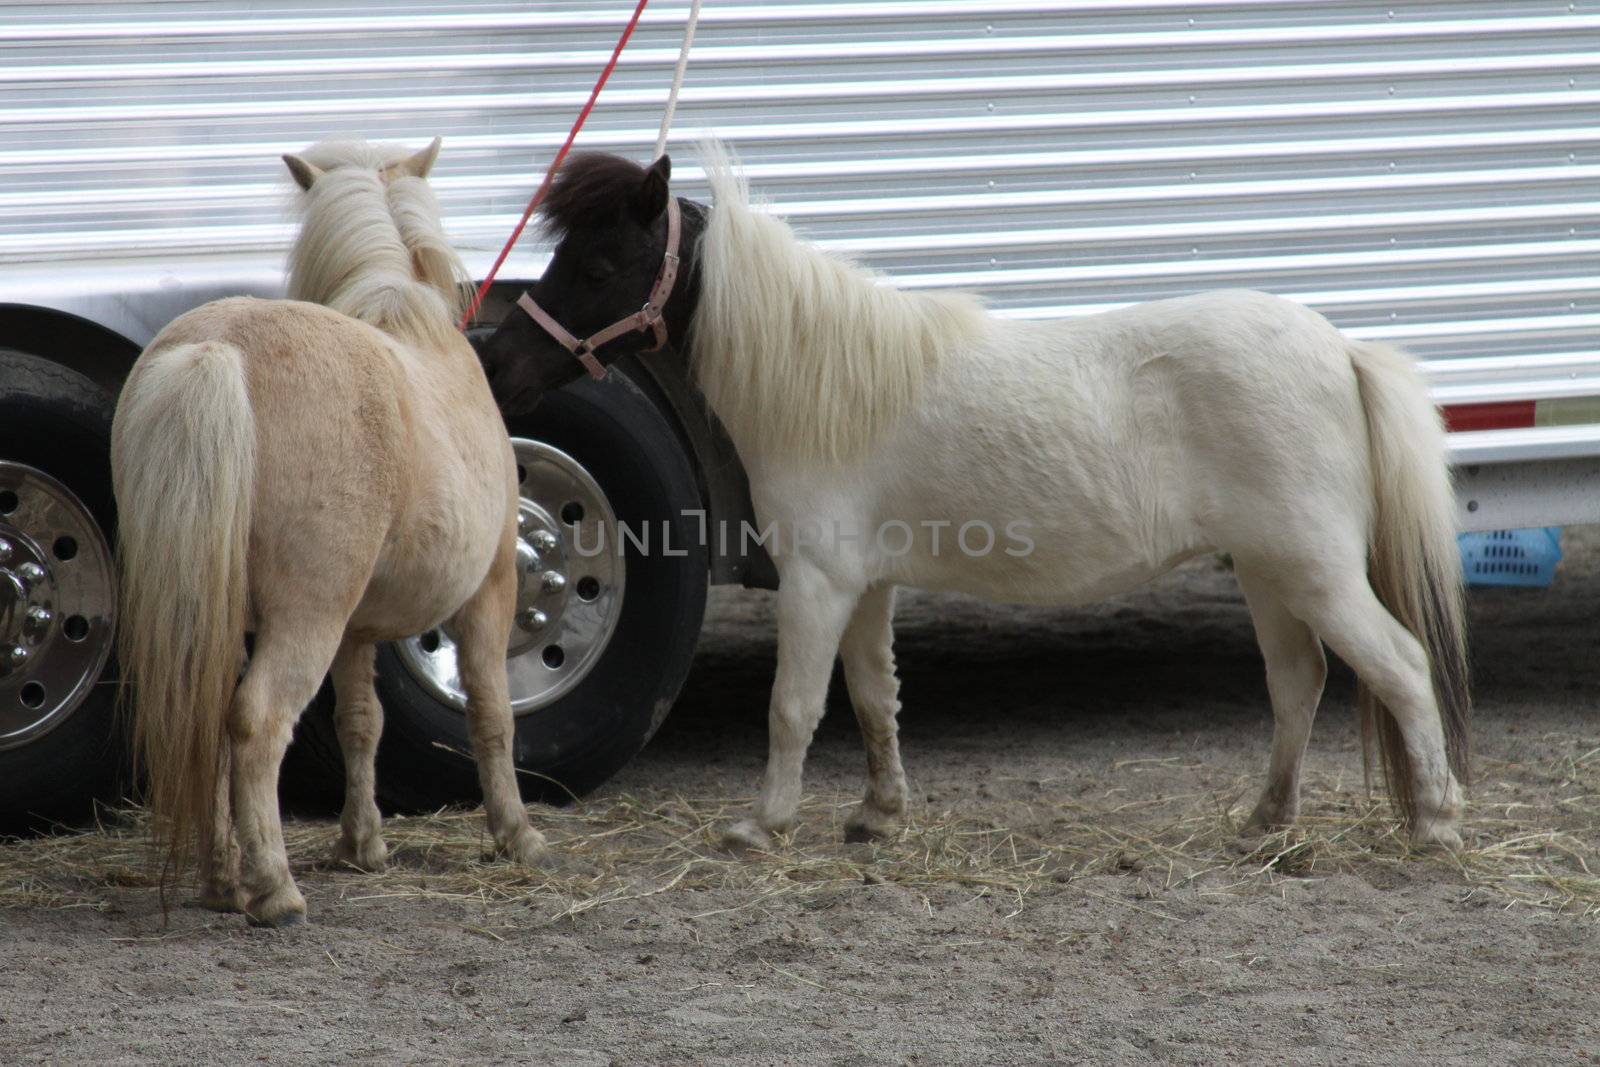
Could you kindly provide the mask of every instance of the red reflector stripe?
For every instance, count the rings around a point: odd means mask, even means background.
[[[1442,410],[1447,430],[1451,432],[1532,427],[1535,423],[1536,402],[1532,400],[1444,406]]]

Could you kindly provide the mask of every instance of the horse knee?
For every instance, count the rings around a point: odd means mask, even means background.
[[[276,709],[262,706],[253,702],[246,703],[236,702],[227,722],[229,738],[235,753],[235,765],[253,762],[257,753],[262,751],[285,750],[292,738],[295,717],[276,713]]]
[[[342,744],[366,747],[377,744],[381,731],[381,708],[374,702],[362,701],[336,705],[334,719],[336,731]]]
[[[315,696],[333,661],[339,638],[336,632],[324,641],[318,641],[313,634],[294,642],[274,641],[258,637],[255,653],[235,692],[227,720],[230,739],[237,745],[251,747],[262,745],[287,747],[300,714]],[[318,650],[319,645],[326,648],[325,654]]]
[[[784,748],[808,746],[825,710],[825,704],[817,702],[815,706],[810,702],[786,701],[778,702],[774,701],[769,717],[769,728],[774,744]]]

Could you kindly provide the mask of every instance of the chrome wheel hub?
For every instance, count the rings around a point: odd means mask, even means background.
[[[91,513],[68,488],[49,475],[23,464],[0,460],[0,750],[28,744],[66,719],[90,692],[105,665],[114,640],[115,584],[111,553]]]
[[[615,515],[599,485],[575,459],[554,447],[526,439],[512,438],[519,479],[517,563],[518,599],[507,651],[511,704],[515,714],[527,714],[557,701],[581,682],[601,657],[615,629],[622,605],[625,574]],[[455,639],[443,626],[398,644],[399,655],[411,674],[432,696],[460,710],[467,702],[458,669]]]

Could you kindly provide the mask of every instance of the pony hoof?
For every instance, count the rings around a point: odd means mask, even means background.
[[[1251,835],[1272,833],[1290,829],[1295,825],[1297,817],[1294,813],[1286,812],[1276,809],[1264,810],[1258,807],[1243,824],[1242,833]]]
[[[337,863],[368,873],[382,873],[387,867],[387,850],[385,842],[380,838],[370,839],[362,844],[355,844],[341,838],[334,848],[334,857]]]
[[[743,820],[729,827],[722,833],[722,846],[729,851],[738,852],[749,850],[770,851],[772,844],[772,836],[754,821]]]
[[[306,907],[302,896],[292,884],[286,889],[268,893],[245,908],[245,917],[251,926],[269,928],[281,928],[299,925],[306,922]]]
[[[1451,853],[1461,852],[1465,845],[1460,834],[1453,826],[1444,825],[1419,826],[1414,832],[1412,838],[1413,847],[1420,848],[1436,847]]]
[[[548,856],[549,850],[544,836],[529,826],[509,844],[500,849],[501,856],[511,863],[527,867],[539,867]]]
[[[202,890],[196,898],[189,902],[190,906],[219,913],[242,913],[245,909],[241,896],[237,889],[221,890],[214,888],[208,888]]]
[[[844,842],[852,844],[869,843],[889,839],[897,835],[899,827],[895,820],[890,817],[872,818],[863,813],[857,813],[846,822],[844,830]]]

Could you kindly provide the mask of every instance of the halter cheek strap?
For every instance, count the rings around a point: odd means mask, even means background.
[[[667,202],[667,241],[663,261],[642,310],[617,321],[584,339],[578,339],[563,327],[525,291],[518,297],[517,304],[556,341],[573,354],[594,379],[603,379],[607,372],[595,354],[596,350],[613,339],[632,332],[653,332],[655,343],[646,352],[659,351],[668,341],[668,330],[663,316],[664,308],[673,290],[679,267],[679,250],[681,227],[680,211],[676,198],[669,194]]]

